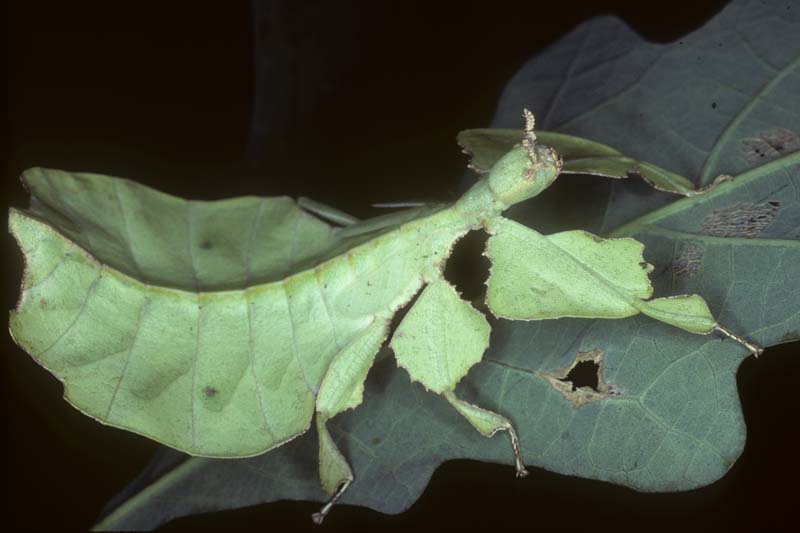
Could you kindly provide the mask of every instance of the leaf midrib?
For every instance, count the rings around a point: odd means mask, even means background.
[[[651,226],[657,221],[685,210],[695,205],[699,205],[716,198],[730,193],[769,174],[796,164],[800,166],[800,152],[795,152],[746,171],[731,180],[719,183],[711,189],[704,193],[680,199],[661,208],[649,212],[622,225],[611,231],[604,234],[605,237],[620,237],[633,235],[647,226]]]

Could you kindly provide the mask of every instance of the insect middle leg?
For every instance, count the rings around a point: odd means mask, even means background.
[[[526,469],[523,462],[521,452],[520,441],[517,433],[512,423],[506,418],[499,414],[467,402],[456,397],[453,391],[444,392],[444,396],[457,411],[464,416],[477,431],[487,438],[502,430],[508,432],[515,458],[516,475],[519,479],[526,476],[530,473]]]
[[[454,392],[456,385],[481,358],[489,343],[490,327],[484,316],[463,299],[449,283],[442,278],[432,282],[424,289],[395,332],[390,345],[394,352],[399,365],[408,371],[412,379],[421,383],[429,390],[442,395],[484,436],[489,437],[502,430],[507,431],[511,440],[518,478],[527,475],[521,456],[520,443],[516,430],[510,421],[501,415],[459,399]]]

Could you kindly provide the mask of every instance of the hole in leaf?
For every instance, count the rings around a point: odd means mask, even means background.
[[[551,372],[541,372],[541,376],[545,378],[556,391],[573,404],[576,409],[588,403],[622,396],[623,392],[617,389],[614,385],[605,382],[601,373],[603,366],[604,350],[595,348],[589,351],[577,353],[574,363],[567,367]]]
[[[572,390],[574,391],[582,387],[588,387],[595,391],[598,391],[598,383],[599,365],[594,361],[580,361],[572,368],[563,381],[572,383]]]
[[[486,289],[485,283],[489,276],[490,262],[488,258],[483,255],[489,235],[482,230],[473,230],[469,232],[456,242],[443,270],[443,275],[446,280],[455,287],[463,299],[474,304],[476,300],[482,300]]]

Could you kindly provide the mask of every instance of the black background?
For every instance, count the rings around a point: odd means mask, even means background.
[[[254,31],[249,2],[141,3],[15,2],[8,5],[9,156],[5,176],[8,205],[25,206],[28,201],[17,177],[28,166],[44,166],[124,176],[182,197],[212,199],[247,194],[308,195],[361,216],[374,214],[368,204],[417,198],[448,198],[455,191],[466,161],[453,141],[457,130],[488,125],[503,86],[525,60],[590,16],[616,13],[651,41],[667,42],[699,27],[724,5],[600,1],[583,4],[555,2],[548,8],[538,3],[343,2],[341,12],[310,19],[292,39],[302,41],[318,32],[329,37],[327,54],[298,66],[312,73],[326,68],[325,83],[291,104],[298,108],[256,145],[249,144],[254,96]],[[456,460],[439,468],[421,499],[403,515],[387,516],[366,509],[341,506],[327,520],[323,530],[431,527],[547,529],[557,527],[605,530],[778,528],[796,521],[798,465],[796,441],[798,361],[793,346],[782,346],[744,362],[737,377],[748,430],[746,450],[727,476],[709,487],[679,494],[641,494],[609,484],[562,476],[535,469],[525,481],[514,480],[510,467]],[[7,467],[6,524],[21,528],[84,529],[92,525],[102,505],[140,471],[157,445],[139,436],[95,423],[61,400],[62,385],[13,344],[4,327]],[[283,502],[181,519],[166,528],[196,528],[280,530],[312,528],[309,516],[319,505],[305,502]],[[14,306],[23,261],[10,236],[3,234],[4,310]]]

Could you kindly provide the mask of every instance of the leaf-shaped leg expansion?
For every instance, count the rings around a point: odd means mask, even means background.
[[[708,334],[716,330],[739,343],[757,356],[763,349],[725,329],[717,323],[703,298],[697,295],[684,295],[648,300],[654,293],[648,276],[654,267],[643,259],[644,244],[631,238],[603,239],[584,231],[568,231],[546,236],[508,219],[498,217],[487,224],[490,232],[486,253],[493,264],[487,284],[487,304],[495,316],[518,320],[537,320],[567,317],[594,318],[623,318],[643,313],[655,319],[693,333]]]
[[[422,383],[426,388],[444,396],[483,436],[490,437],[500,430],[509,432],[514,453],[518,478],[527,475],[522,459],[517,433],[509,420],[501,415],[466,402],[456,397],[454,390],[457,383],[482,356],[489,343],[490,326],[483,315],[459,297],[454,288],[444,280],[440,279],[428,285],[398,327],[390,343],[399,365],[408,371],[412,380]]]
[[[365,379],[377,353],[388,334],[389,319],[377,318],[366,330],[347,345],[335,356],[322,381],[316,402],[316,420],[319,442],[319,466],[320,478],[324,489],[331,497],[328,503],[317,513],[312,516],[315,523],[320,524],[354,479],[352,470],[328,431],[326,424],[329,419],[339,413],[357,406],[362,402]]]
[[[635,307],[650,317],[693,333],[708,334],[714,331],[718,331],[746,348],[757,357],[762,353],[763,349],[719,325],[711,313],[704,299],[698,295],[680,295],[676,296],[660,298],[642,302],[635,302]]]

